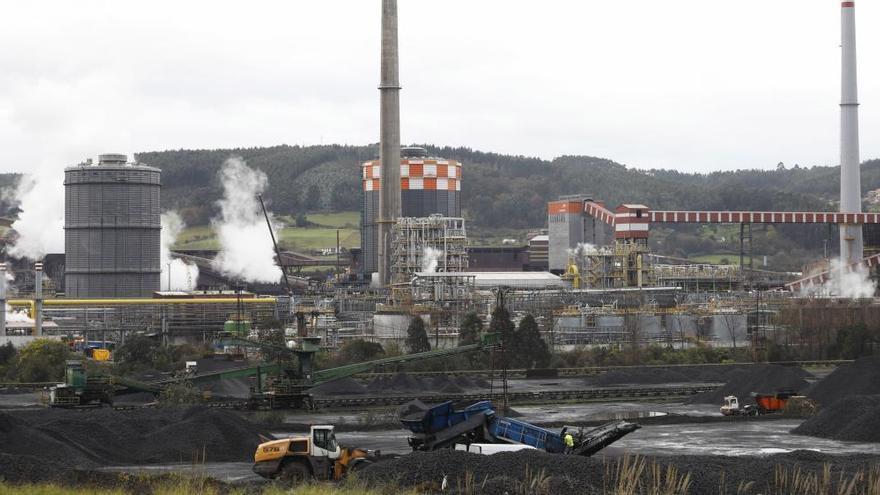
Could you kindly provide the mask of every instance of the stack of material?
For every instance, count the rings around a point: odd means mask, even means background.
[[[729,373],[724,386],[716,390],[695,395],[689,402],[694,403],[720,404],[726,396],[735,395],[742,401],[748,400],[751,393],[773,393],[784,390],[792,390],[796,393],[800,393],[808,388],[809,384],[805,379],[809,374],[800,368],[788,367],[776,365],[752,365]]]

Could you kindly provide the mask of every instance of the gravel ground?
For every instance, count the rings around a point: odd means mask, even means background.
[[[445,474],[453,493],[458,492],[459,483],[464,483],[467,473],[471,474],[476,487],[475,493],[488,494],[519,493],[517,489],[528,477],[545,479],[543,484],[531,485],[530,493],[606,493],[613,485],[616,462],[625,462],[620,459],[610,460],[548,454],[532,450],[483,456],[459,451],[446,450],[428,453],[415,453],[368,467],[362,473],[362,477],[372,483],[395,482],[405,486],[417,486],[425,489],[438,488]],[[719,493],[719,486],[725,486],[728,492],[745,494],[775,492],[771,484],[777,466],[800,469],[810,473],[821,471],[825,463],[831,463],[833,477],[836,481],[841,470],[850,473],[879,464],[880,457],[862,456],[835,457],[807,451],[797,451],[786,454],[750,457],[693,456],[661,457],[646,459],[647,463],[642,480],[644,484],[655,470],[649,468],[655,463],[661,467],[659,476],[665,477],[667,465],[675,466],[681,474],[690,473],[690,494]],[[755,482],[751,490],[736,491],[741,483]]]

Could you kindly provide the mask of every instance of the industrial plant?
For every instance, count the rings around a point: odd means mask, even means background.
[[[640,196],[606,204],[602,188],[540,198],[544,225],[487,242],[461,190],[469,188],[469,162],[432,146],[401,143],[397,0],[382,0],[377,156],[362,156],[346,165],[347,178],[359,185],[359,246],[346,250],[336,229],[336,243],[313,251],[285,243],[285,232],[313,228],[309,217],[272,212],[285,199],[274,193],[266,173],[237,155],[229,158],[218,175],[224,198],[206,207],[220,210],[199,233],[214,242],[184,249],[175,243],[184,227],[179,212],[162,209],[167,170],[138,156],[106,152],[64,170],[64,251],[19,258],[6,249],[0,271],[0,346],[18,361],[0,361],[0,483],[56,482],[42,472],[64,472],[68,479],[116,479],[118,473],[182,472],[181,460],[226,489],[242,483],[330,484],[356,473],[360,489],[381,487],[430,493],[608,493],[878,493],[880,388],[877,280],[880,273],[880,213],[862,211],[854,2],[842,2],[842,68],[840,114],[840,195],[833,211],[665,209]],[[755,232],[768,226],[807,230],[818,225],[827,229],[826,255],[797,272],[769,269],[754,248]],[[657,232],[720,226],[739,252],[716,261],[697,261],[665,251]],[[48,354],[28,365],[27,352],[54,346],[60,359]],[[839,246],[827,246],[839,229]]]

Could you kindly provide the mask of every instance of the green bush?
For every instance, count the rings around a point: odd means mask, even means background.
[[[18,380],[22,382],[42,382],[61,381],[64,376],[65,363],[70,357],[70,350],[64,342],[48,339],[36,339],[21,350],[18,356],[16,365]]]

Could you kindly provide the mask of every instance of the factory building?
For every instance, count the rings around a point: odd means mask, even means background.
[[[156,168],[127,163],[127,155],[103,154],[96,165],[90,161],[65,170],[65,291],[69,298],[149,297],[160,288],[160,201],[161,171]]]
[[[461,164],[454,160],[448,160],[443,158],[429,157],[425,149],[418,147],[403,147],[401,151],[400,180],[401,192],[401,217],[428,217],[434,213],[446,217],[461,217]],[[378,159],[362,163],[362,179],[364,195],[361,224],[362,270],[366,274],[378,272],[378,239],[379,199],[381,192],[381,164]]]
[[[598,222],[597,219],[586,214],[585,203],[592,202],[592,196],[577,195],[575,196],[562,196],[559,200],[548,203],[548,247],[547,258],[550,272],[561,273],[565,271],[568,265],[572,250],[583,244],[591,244],[598,247],[607,243],[607,233],[603,222]]]

